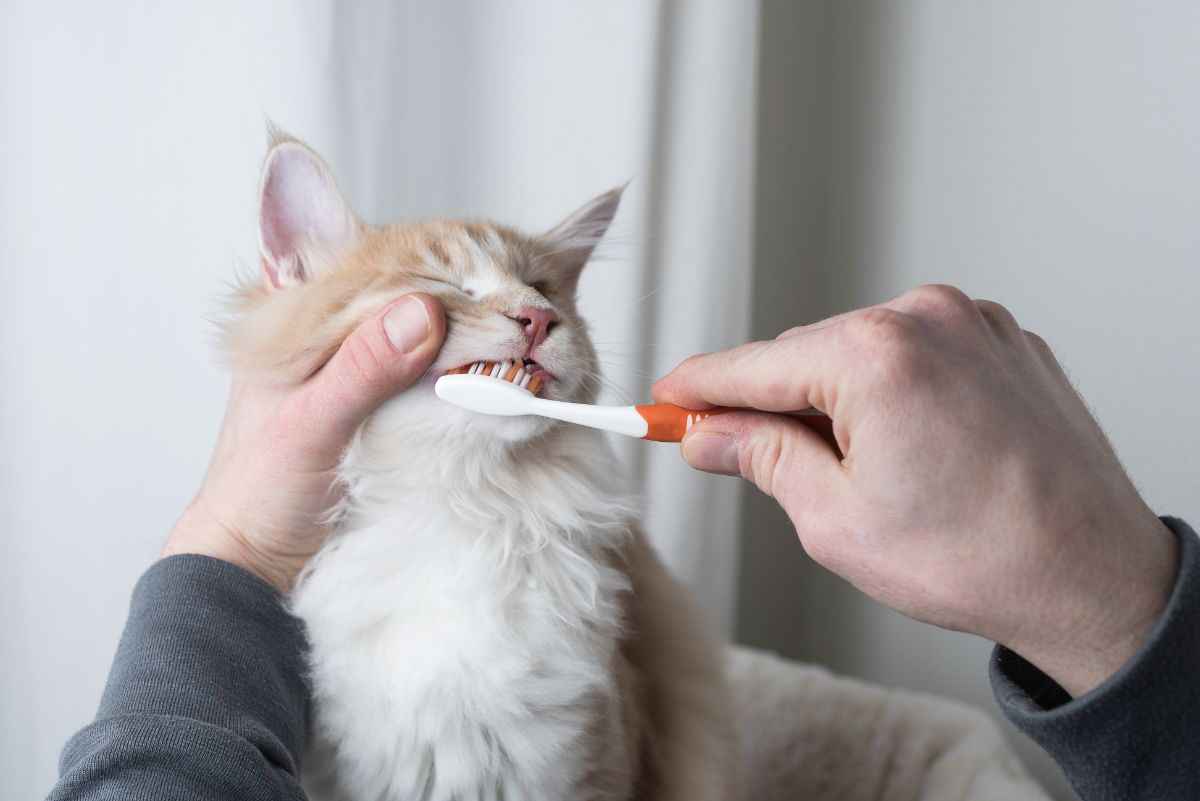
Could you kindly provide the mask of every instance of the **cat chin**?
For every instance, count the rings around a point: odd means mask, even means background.
[[[494,415],[482,415],[467,411],[456,411],[457,420],[449,426],[441,427],[444,436],[465,442],[489,442],[500,445],[511,444],[519,444],[537,438],[552,428],[556,422],[547,418],[534,415],[525,415],[518,417],[505,417]]]
[[[369,422],[375,436],[386,433],[412,433],[421,439],[445,442],[449,451],[453,452],[455,443],[470,445],[475,443],[506,444],[518,444],[534,439],[548,432],[557,423],[550,419],[532,415],[507,417],[481,414],[460,409],[428,395],[404,394],[391,399],[378,409]]]
[[[463,432],[469,437],[481,437],[504,443],[519,443],[531,440],[547,432],[556,423],[549,419],[532,415],[510,417],[478,415],[467,412],[474,418]]]

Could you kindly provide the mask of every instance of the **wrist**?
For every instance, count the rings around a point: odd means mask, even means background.
[[[1052,678],[1073,697],[1080,697],[1098,686],[1131,661],[1150,636],[1165,611],[1178,576],[1180,557],[1179,539],[1147,509],[1147,515],[1134,524],[1122,527],[1111,538],[1096,536],[1089,558],[1073,561],[1052,579],[1052,591],[1027,593],[1030,599],[1040,599],[1037,609],[1027,613],[1019,625],[1011,627],[1009,635],[996,640],[1016,652]]]
[[[179,554],[196,554],[208,556],[233,564],[263,579],[285,595],[290,592],[299,571],[261,552],[238,530],[224,523],[219,517],[208,512],[202,503],[198,501],[188,507],[175,525],[161,553],[162,558]]]

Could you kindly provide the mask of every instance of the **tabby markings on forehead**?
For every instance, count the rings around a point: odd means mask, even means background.
[[[476,298],[483,298],[500,290],[504,284],[503,279],[498,270],[493,268],[478,268],[462,280],[462,289]]]
[[[493,229],[469,225],[461,243],[465,249],[469,260],[476,264],[493,262],[504,257],[507,252],[506,244],[498,232]]]
[[[437,238],[433,238],[425,244],[424,256],[426,263],[434,267],[445,268],[450,266],[454,261],[454,257],[448,248],[446,243]]]

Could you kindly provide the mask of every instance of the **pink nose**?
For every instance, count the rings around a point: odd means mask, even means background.
[[[531,344],[531,349],[536,348],[546,339],[552,329],[556,326],[559,321],[558,315],[551,309],[545,308],[530,308],[521,309],[513,317],[529,339]]]

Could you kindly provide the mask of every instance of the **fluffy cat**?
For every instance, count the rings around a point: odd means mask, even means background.
[[[683,589],[669,576],[637,527],[635,507],[621,469],[601,434],[537,418],[492,418],[462,411],[434,398],[431,383],[447,370],[478,360],[523,359],[543,376],[545,397],[586,402],[596,397],[597,359],[575,306],[576,280],[617,209],[621,191],[604,193],[543,236],[529,236],[492,222],[441,220],[372,227],[355,217],[321,158],[297,140],[275,135],[261,182],[260,235],[264,279],[241,288],[225,340],[232,368],[296,382],[315,372],[360,322],[406,291],[431,292],[446,308],[446,342],[424,379],[383,406],[362,426],[342,460],[346,498],[335,511],[337,529],[300,579],[291,602],[310,632],[313,713],[304,780],[314,798],[351,800],[730,799],[740,796],[739,761],[716,642]]]

